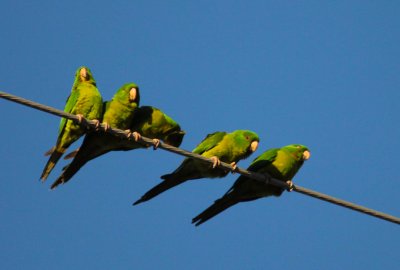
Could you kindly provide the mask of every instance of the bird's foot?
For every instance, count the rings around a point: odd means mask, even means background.
[[[78,119],[78,123],[80,124],[83,122],[84,116],[82,114],[78,114],[76,115]]]
[[[104,127],[104,131],[106,131],[106,132],[110,129],[110,125],[106,122],[103,122]]]
[[[160,140],[158,139],[152,139],[153,143],[153,150],[156,150],[158,147],[160,143]]]
[[[128,139],[132,139],[132,138],[137,142],[141,137],[141,135],[137,132],[131,132],[131,130],[127,129],[129,130],[125,130],[126,135]]]
[[[221,164],[221,161],[217,158],[219,157],[213,156],[210,158],[213,162],[212,168],[215,168]]]
[[[97,132],[100,128],[100,121],[98,119],[94,119],[91,121],[95,122],[95,129]]]
[[[231,168],[232,166],[231,173],[234,174],[236,173],[237,166],[236,162],[232,162],[231,164],[230,162]]]
[[[128,140],[132,139],[133,135],[132,136],[132,131],[128,129],[124,130],[124,131],[126,135],[127,139],[130,139]]]
[[[293,180],[289,180],[285,182],[288,184],[288,187],[289,185],[288,190],[289,192],[293,191],[294,187],[294,185],[292,181]]]
[[[141,135],[137,132],[132,132],[132,136],[135,138],[133,139],[137,142],[140,138],[141,140]]]

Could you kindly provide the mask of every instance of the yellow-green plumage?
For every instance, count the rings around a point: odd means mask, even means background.
[[[231,133],[221,132],[216,132],[208,135],[193,151],[193,152],[208,158],[216,157],[221,161],[227,163],[238,162],[238,161],[247,157],[256,150],[259,140],[258,135],[254,132],[247,130],[237,130]],[[164,181],[154,187],[147,192],[137,201],[133,204],[135,205],[148,200],[171,188],[188,180],[203,178],[218,178],[226,176],[229,172],[220,168],[211,168],[210,164],[197,160],[189,158],[186,158],[178,168],[173,173],[161,176]]]
[[[69,113],[77,115],[81,115],[86,118],[92,120],[101,118],[102,112],[102,98],[96,86],[96,83],[90,70],[86,67],[80,67],[76,72],[73,86],[65,107],[64,110]],[[62,118],[60,124],[56,146],[46,153],[46,155],[51,155],[42,173],[41,177],[42,181],[45,181],[57,162],[69,146],[83,135],[86,131],[84,128],[70,120]]]
[[[284,181],[292,180],[292,179],[301,167],[305,160],[307,160],[310,156],[310,152],[306,146],[293,144],[280,148],[276,148],[268,150],[255,159],[248,168],[249,171],[253,171],[259,173],[265,173],[276,179]],[[271,196],[280,196],[284,190],[276,186],[265,184],[245,176],[240,176],[233,185],[223,197],[215,201],[213,205],[212,205],[192,220],[192,222],[197,226],[208,220],[228,208],[240,202],[255,200],[259,198]]]
[[[140,100],[139,89],[137,85],[133,83],[126,83],[116,93],[111,101],[107,102],[105,106],[105,112],[103,116],[103,123],[107,123],[111,127],[125,130],[130,127]],[[105,132],[93,132],[86,135],[84,140],[79,150],[75,155],[75,157],[72,162],[63,169],[63,173],[61,175],[51,186],[52,189],[56,188],[59,184],[67,182],[85,163],[92,159],[112,150],[113,142],[118,142],[123,140]]]
[[[136,114],[131,126],[131,130],[137,132],[146,137],[153,139],[159,139],[168,144],[177,147],[179,147],[183,139],[185,132],[181,130],[180,125],[170,117],[163,112],[159,109],[151,106],[141,106],[136,112]],[[134,145],[132,146],[128,145],[128,150],[133,149]]]

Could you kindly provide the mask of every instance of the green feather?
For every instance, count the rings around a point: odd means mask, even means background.
[[[192,152],[198,154],[202,154],[217,146],[223,139],[227,134],[226,132],[213,132],[215,133],[208,134],[204,140],[194,149],[193,148]]]
[[[293,144],[280,148],[269,149],[254,160],[248,168],[249,171],[253,171],[259,173],[267,174],[276,179],[283,181],[287,181],[292,179],[301,167],[305,160],[310,157],[308,148],[302,145]],[[255,200],[263,197],[274,196],[280,196],[284,190],[276,186],[268,185],[242,175],[238,178],[234,184],[223,197],[215,201],[214,204],[195,217],[192,221],[197,226],[208,220],[228,208],[240,202]]]
[[[246,130],[237,130],[231,133],[221,132],[217,132],[207,135],[205,139],[192,151],[208,158],[217,157],[220,161],[228,163],[237,162],[251,154],[256,149],[250,149],[253,142],[259,142],[259,136],[254,132]],[[147,192],[137,201],[133,204],[137,204],[149,200],[163,192],[188,180],[204,178],[219,178],[225,176],[230,172],[220,168],[213,168],[207,163],[197,160],[189,158],[186,158],[176,170],[170,174],[161,176],[164,181],[154,187]]]
[[[133,119],[136,108],[137,109],[140,100],[139,89],[137,85],[133,83],[126,83],[115,94],[111,101],[101,105],[107,108],[103,116],[103,123],[108,123],[113,128],[124,129],[128,129]],[[119,143],[122,140],[112,135],[104,132],[93,132],[86,135],[84,140],[80,148],[77,152],[73,161],[63,169],[61,176],[52,184],[51,188],[54,189],[60,184],[66,182],[87,162],[92,159],[110,151],[115,147],[113,142]]]
[[[181,130],[180,125],[170,117],[164,113],[164,112],[157,108],[149,106],[141,106],[136,112],[136,114],[131,126],[131,130],[137,132],[146,137],[153,139],[159,139],[172,146],[179,147],[183,139],[185,132]]]
[[[79,114],[88,119],[92,120],[101,118],[102,112],[102,98],[96,86],[96,84],[91,72],[87,67],[80,67],[76,72],[73,86],[70,94],[65,106],[64,111],[73,114]],[[70,120],[62,118],[60,122],[58,136],[56,146],[46,153],[51,155],[41,175],[41,179],[45,181],[57,162],[69,146],[83,135],[86,131],[84,128]]]

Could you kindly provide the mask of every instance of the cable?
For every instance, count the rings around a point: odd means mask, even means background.
[[[328,202],[381,219],[398,224],[400,224],[400,218],[352,203],[315,191],[296,185],[290,186],[285,182],[273,178],[267,175],[262,174],[245,170],[240,168],[236,168],[235,172],[261,182],[274,185],[280,187],[289,191],[293,191]],[[105,130],[105,126],[101,123],[100,127],[96,127],[97,122],[90,120],[83,119],[81,123],[77,116],[54,108],[31,101],[17,96],[0,91],[0,97],[23,105],[49,113],[55,115],[69,119],[86,127],[92,129],[100,129],[120,137],[127,139],[127,132],[122,130],[111,128]],[[213,160],[191,152],[160,142],[158,148],[184,156],[201,160],[212,164]],[[141,136],[137,142],[147,145],[154,145],[154,141],[152,139]],[[223,162],[222,161],[218,167],[223,168],[229,171],[233,171],[231,165]]]

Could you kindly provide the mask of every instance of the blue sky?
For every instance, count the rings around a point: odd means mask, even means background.
[[[220,130],[251,129],[261,136],[259,150],[251,157],[238,164],[245,169],[255,157],[267,149],[294,143],[308,145],[312,155],[293,181],[300,185],[400,217],[398,171],[400,126],[398,122],[400,93],[400,18],[400,4],[395,1],[155,1],[45,1],[33,2],[5,0],[0,3],[0,30],[3,36],[0,46],[1,90],[61,109],[70,91],[75,70],[82,65],[90,66],[104,99],[109,99],[122,84],[133,81],[141,87],[141,104],[159,107],[180,123],[187,134],[181,147],[190,150],[208,133]],[[398,266],[399,226],[295,193],[285,193],[279,198],[270,198],[239,204],[197,228],[190,224],[191,219],[222,195],[238,177],[232,174],[223,179],[187,182],[144,204],[132,208],[131,203],[159,181],[159,176],[172,171],[180,164],[182,157],[162,151],[141,150],[124,153],[111,153],[88,163],[70,182],[54,191],[49,191],[49,185],[59,174],[66,161],[61,160],[45,185],[37,181],[47,159],[42,155],[55,143],[59,118],[0,99],[2,122],[0,153],[2,177],[0,183],[0,268],[5,269],[338,269],[394,269]]]

